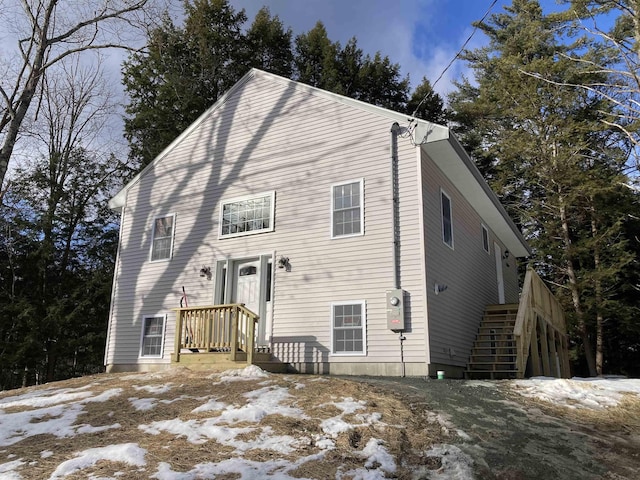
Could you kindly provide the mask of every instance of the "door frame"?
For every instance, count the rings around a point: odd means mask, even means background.
[[[503,260],[502,255],[501,247],[494,241],[494,251],[496,266],[496,277],[498,297],[498,304],[505,304],[505,296],[504,275],[502,261]]]
[[[236,264],[259,259],[259,309],[257,313],[259,317],[256,333],[258,346],[264,346],[269,345],[272,334],[272,311],[274,287],[274,270],[275,253],[251,255],[239,257],[229,257],[216,261],[215,282],[213,304],[228,304],[233,303],[233,297],[237,285],[235,271]]]

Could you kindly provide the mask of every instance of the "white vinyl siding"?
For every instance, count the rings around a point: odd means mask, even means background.
[[[163,353],[163,349],[165,326],[166,316],[162,315],[163,316],[144,316],[141,339],[140,357],[146,357],[161,358]]]
[[[354,302],[336,302],[331,304],[332,326],[332,354],[337,355],[366,355],[366,304],[363,300]]]
[[[150,261],[168,260],[172,258],[173,239],[175,227],[175,214],[170,214],[170,215],[154,218],[152,229],[152,238],[150,256]]]
[[[269,192],[250,197],[246,197],[227,200],[222,202],[220,209],[220,230],[219,234],[220,238],[246,235],[266,232],[270,232],[274,230],[274,208],[275,192]]]
[[[486,226],[482,225],[482,245],[484,250],[488,253],[490,253],[489,232]]]
[[[143,363],[168,365],[174,347],[175,315],[168,315],[163,359],[138,359],[142,314],[169,311],[179,305],[184,285],[190,306],[205,305],[224,300],[216,287],[222,283],[218,269],[226,259],[251,258],[267,254],[290,259],[291,269],[273,268],[273,323],[270,331],[273,356],[304,371],[304,364],[356,364],[397,365],[397,336],[387,328],[385,293],[393,284],[392,190],[390,176],[389,128],[395,119],[335,101],[302,85],[293,86],[286,80],[272,79],[268,74],[256,73],[167,152],[165,156],[151,165],[128,192],[119,250],[118,277],[111,320],[115,334],[111,335],[106,365],[116,367]],[[418,220],[420,201],[416,171],[416,147],[401,138],[398,144],[400,255],[401,284],[412,300],[405,320],[410,329],[404,344],[405,361],[425,369],[426,304],[423,298],[424,282],[420,265],[421,247]],[[270,233],[219,238],[221,201],[258,196],[275,190],[275,230]],[[366,301],[366,355],[333,355],[331,349],[330,304],[354,299]],[[359,182],[361,234],[331,238],[333,186]],[[145,255],[140,256],[140,246],[149,240],[148,226],[154,208],[178,214],[171,262],[147,262]],[[216,269],[215,281],[197,275],[203,265]]]
[[[445,192],[441,190],[441,200],[442,222],[442,236],[443,242],[447,245],[452,248],[454,247],[453,235],[452,212],[452,207],[451,198]]]
[[[490,243],[498,240],[494,232],[489,228],[472,205],[427,155],[423,155],[422,177],[425,224],[426,285],[429,327],[429,363],[462,367],[466,366],[480,321],[487,305],[495,304],[497,300],[496,266],[494,256],[484,253],[481,235],[482,225],[487,226]],[[450,196],[455,215],[455,251],[442,241],[442,215],[441,194],[443,190]],[[518,302],[517,284],[517,271],[515,264],[504,272],[506,302]],[[449,286],[446,291],[435,293],[434,284]]]
[[[363,198],[363,179],[347,182],[331,186],[331,190],[332,194],[331,198],[332,202],[332,238],[359,235],[363,235],[363,212],[362,207],[364,203]]]

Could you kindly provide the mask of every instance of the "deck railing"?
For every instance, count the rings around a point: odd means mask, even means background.
[[[174,353],[176,361],[178,361],[182,350],[187,349],[193,352],[229,352],[229,359],[235,362],[237,353],[241,351],[246,353],[247,364],[252,364],[255,347],[255,326],[259,316],[241,304],[225,304],[219,305],[176,308],[176,328]]]
[[[516,366],[519,378],[523,378],[526,372],[527,364],[531,355],[531,372],[534,376],[541,375],[566,378],[570,376],[566,327],[563,309],[560,303],[542,280],[535,272],[532,267],[528,267],[526,274],[517,314],[514,332],[517,348],[517,362]]]

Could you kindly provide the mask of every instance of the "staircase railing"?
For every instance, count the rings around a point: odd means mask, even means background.
[[[514,329],[517,351],[516,367],[519,379],[525,376],[528,361],[531,353],[531,365],[533,375],[541,375],[566,378],[570,376],[565,318],[562,306],[540,277],[536,273],[530,266],[526,273]]]
[[[174,353],[175,361],[179,362],[181,350],[187,349],[193,352],[228,351],[230,360],[235,361],[237,352],[242,351],[246,353],[247,364],[253,364],[253,354],[255,350],[255,325],[258,320],[259,316],[241,304],[225,304],[219,305],[176,308],[176,328]]]

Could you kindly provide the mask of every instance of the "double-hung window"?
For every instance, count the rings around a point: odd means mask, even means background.
[[[443,191],[441,191],[441,201],[442,223],[442,234],[443,242],[450,247],[453,248],[454,245],[453,240],[452,210],[452,205],[451,198]]]
[[[360,235],[364,234],[363,221],[363,179],[332,185],[331,190],[332,231],[331,238]]]
[[[142,334],[140,352],[140,357],[160,358],[163,354],[163,344],[165,329],[165,323],[166,316],[163,315],[159,316],[147,316],[143,317]]]
[[[220,209],[220,230],[219,234],[220,238],[246,235],[274,231],[274,210],[275,192],[268,192],[252,196],[226,200],[222,202]]]
[[[339,355],[362,355],[366,354],[366,303],[363,301],[355,301],[353,302],[340,302],[332,303],[331,307],[332,335],[332,353]]]
[[[173,241],[175,221],[175,214],[171,214],[169,215],[155,218],[153,222],[152,241],[150,256],[150,261],[169,260],[172,256]]]

